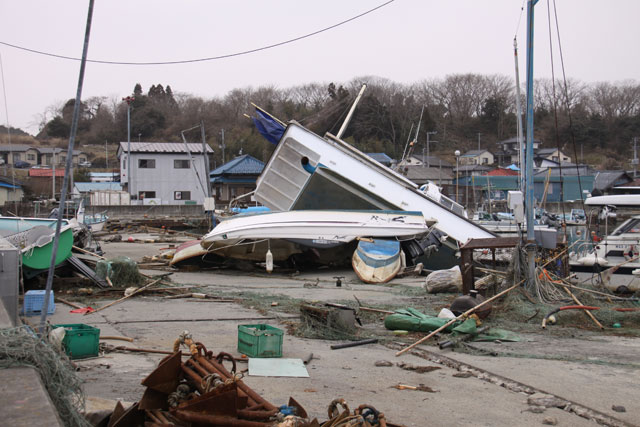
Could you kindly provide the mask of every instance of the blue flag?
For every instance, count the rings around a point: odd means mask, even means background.
[[[284,132],[285,127],[281,124],[268,115],[257,109],[256,110],[257,117],[252,118],[253,121],[258,131],[270,142],[277,145]]]

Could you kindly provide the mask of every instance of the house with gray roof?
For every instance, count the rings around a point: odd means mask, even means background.
[[[492,165],[494,162],[494,155],[489,151],[485,149],[478,150],[471,150],[461,155],[459,160],[461,165]]]
[[[40,165],[53,165],[54,159],[57,165],[65,165],[67,154],[67,149],[52,147],[33,146],[18,144],[12,144],[11,146],[7,145],[0,146],[0,158],[5,164],[12,165],[19,161],[28,162],[31,166]],[[74,165],[88,161],[86,153],[79,150],[73,150],[73,157],[72,161]]]
[[[631,175],[625,171],[620,170],[598,171],[595,176],[594,184],[593,188],[592,195],[602,195],[614,193],[618,193],[614,188],[623,186],[633,181],[633,179]]]
[[[217,203],[222,203],[226,204],[238,196],[249,193],[255,190],[257,178],[260,176],[265,166],[263,162],[249,155],[245,154],[237,157],[221,166],[210,172],[210,181],[213,193]]]
[[[206,157],[214,152],[207,144],[205,153],[202,143],[148,142],[121,142],[116,153],[120,163],[120,182],[131,196],[132,203],[148,205],[161,204],[169,205],[192,204],[202,204],[209,193],[209,184],[207,166],[209,161]]]

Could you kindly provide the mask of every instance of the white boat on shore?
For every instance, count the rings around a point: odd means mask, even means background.
[[[616,273],[631,273],[632,270],[640,268],[640,215],[635,215],[620,225],[610,234],[600,241],[594,242],[586,240],[576,245],[575,251],[570,254],[569,263],[572,270],[577,271],[597,271],[611,267],[620,266]]]
[[[249,239],[255,240],[270,239],[283,239],[313,247],[329,247],[350,242],[359,237],[381,237],[403,239],[410,239],[427,234],[435,221],[427,221],[421,212],[393,211],[358,211],[336,210],[303,210],[299,211],[277,212],[235,217],[222,222],[203,237],[201,244],[206,249],[215,242]]]

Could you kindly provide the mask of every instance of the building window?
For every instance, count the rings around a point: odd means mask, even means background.
[[[13,161],[14,163],[21,160],[20,154],[18,153],[13,153]]]
[[[174,169],[189,169],[190,167],[190,161],[187,159],[177,159],[175,160],[174,161]]]
[[[36,158],[35,154],[27,154],[27,160],[34,161],[36,160]]]
[[[488,164],[488,158],[483,158],[482,160],[482,164],[486,164],[484,165]]]
[[[141,200],[142,200],[146,198],[155,198],[156,196],[156,192],[154,191],[140,191],[139,194],[138,198]]]
[[[141,168],[155,168],[155,159],[139,159],[138,163],[138,167]]]
[[[552,156],[552,160],[557,162],[558,160],[558,156]]]
[[[174,200],[189,200],[191,199],[190,195],[190,191],[175,191],[174,194]]]
[[[66,156],[60,156],[60,163],[62,163],[66,162]]]

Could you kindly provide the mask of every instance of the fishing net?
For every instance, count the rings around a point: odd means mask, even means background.
[[[105,281],[107,276],[116,287],[123,286],[129,286],[138,285],[143,282],[143,277],[139,272],[137,263],[130,258],[125,256],[121,256],[108,260],[101,260],[97,262],[96,269],[96,275]]]
[[[25,366],[34,367],[39,373],[42,381],[61,419],[68,426],[90,426],[81,413],[85,405],[81,379],[77,377],[67,358],[57,353],[51,345],[40,339],[27,327],[0,329],[0,368],[7,368]]]

